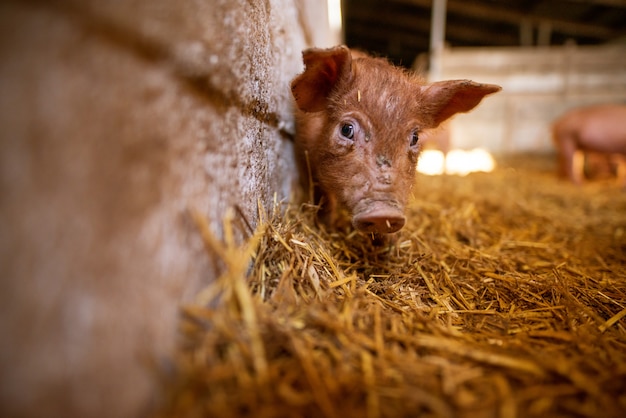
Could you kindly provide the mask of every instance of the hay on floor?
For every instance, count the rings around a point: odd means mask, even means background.
[[[177,356],[178,376],[165,384],[167,396],[159,415],[165,417],[547,417],[626,417],[626,193],[610,180],[577,187],[555,177],[551,164],[537,164],[538,159],[521,159],[501,165],[494,173],[438,177],[418,176],[407,224],[392,245],[375,246],[369,238],[349,230],[330,231],[315,222],[315,209],[306,205],[275,208],[244,246],[235,246],[226,221],[226,244],[217,242],[199,216],[197,220],[208,247],[220,254],[230,271],[199,295],[198,303],[184,307],[181,328],[183,343]]]

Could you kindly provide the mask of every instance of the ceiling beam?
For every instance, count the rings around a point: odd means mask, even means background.
[[[428,39],[430,32],[430,17],[426,14],[399,14],[388,11],[383,11],[379,14],[377,14],[376,25],[371,25],[372,13],[362,9],[355,9],[350,11],[346,24],[352,27],[351,31],[358,31],[359,36],[364,36],[373,31],[377,28],[382,30],[376,31],[382,37],[386,37],[385,33],[388,32],[398,33],[400,35],[409,33],[422,35]],[[500,45],[516,44],[519,40],[517,34],[513,35],[507,34],[500,34],[495,38],[492,33],[485,32],[484,28],[448,24],[446,28],[447,40],[458,39],[464,39],[466,44],[473,42],[485,45],[491,44]]]
[[[485,20],[498,21],[514,25],[520,25],[524,22],[530,22],[538,25],[542,23],[549,22],[554,32],[589,37],[604,40],[611,39],[623,34],[626,31],[618,31],[608,28],[582,23],[547,17],[529,13],[525,13],[509,9],[499,7],[491,6],[459,0],[448,0],[448,9],[449,13],[463,15]],[[429,7],[432,0],[392,0],[396,3],[411,4],[422,7]],[[611,0],[602,0],[605,4]],[[620,3],[626,3],[626,1],[622,0]],[[612,0],[617,4],[618,0]],[[601,0],[596,0],[597,4]]]
[[[603,39],[609,39],[616,35],[612,29],[593,25],[551,18],[494,7],[490,7],[480,4],[466,2],[455,0],[450,0],[449,5],[449,10],[454,13],[463,14],[478,17],[486,17],[512,24],[519,25],[523,19],[527,19],[536,24],[540,24],[544,22],[549,22],[555,31]]]
[[[428,51],[429,37],[428,31],[423,32],[417,31],[408,32],[404,29],[394,27],[390,27],[386,25],[377,25],[374,27],[364,22],[353,21],[355,22],[348,22],[351,28],[350,33],[356,38],[372,40],[381,43],[388,43],[392,39],[400,40],[404,44],[409,45],[420,51]]]
[[[568,1],[579,3],[590,4],[595,5],[606,6],[611,7],[626,8],[626,0],[570,0]]]

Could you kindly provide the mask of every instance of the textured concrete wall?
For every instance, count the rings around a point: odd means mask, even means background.
[[[306,21],[311,3],[294,0],[200,0],[188,2],[161,0],[79,0],[17,1],[0,2],[0,416],[132,417],[149,408],[154,379],[151,362],[165,358],[174,345],[178,305],[219,273],[219,262],[206,255],[188,211],[191,207],[206,215],[218,234],[225,209],[238,205],[247,221],[255,225],[257,198],[269,208],[274,195],[288,198],[293,170],[289,132],[292,126],[289,80],[301,69],[301,51],[314,31],[326,30],[323,23]]]

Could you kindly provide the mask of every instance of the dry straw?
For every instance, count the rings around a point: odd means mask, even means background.
[[[557,179],[533,160],[521,159],[493,173],[456,177],[418,177],[406,226],[391,244],[378,243],[345,227],[333,232],[315,222],[315,207],[286,205],[261,216],[261,223],[244,245],[234,244],[232,214],[225,222],[225,241],[217,241],[201,216],[194,216],[209,250],[223,258],[227,272],[200,295],[197,303],[183,308],[181,348],[176,355],[177,375],[165,383],[166,396],[159,417],[173,417],[624,417],[626,412],[626,193],[609,181],[577,187]]]

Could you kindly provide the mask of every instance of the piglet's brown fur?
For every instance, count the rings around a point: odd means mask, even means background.
[[[434,128],[456,113],[470,111],[487,95],[501,90],[500,86],[474,83],[468,80],[443,81],[427,85],[419,78],[381,59],[350,50],[343,45],[329,49],[308,49],[303,52],[305,71],[293,80],[291,86],[297,107],[296,120],[296,149],[304,182],[313,181],[317,197],[322,203],[324,211],[331,223],[339,206],[345,207],[352,216],[352,223],[355,228],[368,233],[385,234],[399,231],[405,224],[404,208],[413,186],[420,145],[419,136],[424,130]]]

